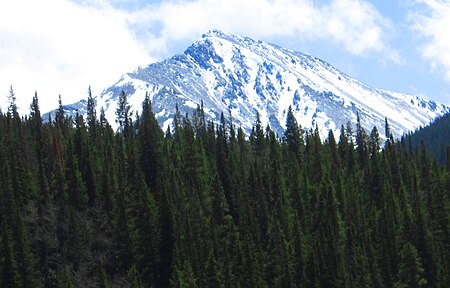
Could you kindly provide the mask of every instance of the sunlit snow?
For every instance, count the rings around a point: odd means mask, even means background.
[[[140,111],[142,102],[147,92],[152,102],[153,109],[161,126],[165,129],[171,124],[176,104],[182,114],[193,112],[203,100],[205,113],[211,119],[218,120],[222,111],[227,117],[231,113],[235,125],[243,127],[248,133],[255,122],[257,111],[264,126],[268,124],[280,135],[284,131],[288,108],[291,106],[300,125],[306,129],[318,127],[322,137],[327,137],[329,128],[339,134],[340,127],[350,121],[354,123],[358,112],[363,126],[369,132],[375,125],[384,136],[384,118],[388,118],[392,131],[397,137],[408,131],[427,124],[436,117],[450,111],[448,107],[414,96],[372,88],[348,76],[320,59],[260,41],[255,41],[249,38],[211,30],[186,50],[184,53],[124,75],[117,83],[103,91],[97,98],[97,107],[105,108],[107,119],[115,126],[115,112],[118,96],[122,91],[126,92],[133,111]]]

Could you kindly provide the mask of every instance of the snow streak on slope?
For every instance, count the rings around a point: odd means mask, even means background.
[[[234,124],[241,126],[249,133],[259,111],[263,124],[268,124],[279,133],[284,131],[288,107],[292,106],[298,122],[305,128],[314,128],[317,124],[322,136],[326,136],[329,129],[337,131],[349,121],[355,123],[358,112],[364,126],[369,132],[375,124],[384,135],[384,118],[388,117],[393,134],[398,137],[405,132],[426,124],[436,117],[449,111],[448,107],[413,96],[371,88],[341,72],[322,60],[302,53],[289,50],[267,43],[240,36],[228,34],[218,31],[210,31],[187,49],[184,53],[126,74],[115,84],[105,90],[97,98],[97,108],[104,107],[109,123],[114,124],[118,95],[123,91],[127,93],[133,108],[139,112],[146,93],[150,96],[155,114],[164,129],[171,124],[177,103],[181,113],[192,113],[203,100],[206,114],[213,120],[218,120],[221,112],[232,115]]]

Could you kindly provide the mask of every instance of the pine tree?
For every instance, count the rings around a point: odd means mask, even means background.
[[[356,149],[357,157],[359,165],[363,170],[366,168],[368,159],[367,150],[367,139],[368,137],[366,132],[362,126],[362,125],[359,113],[357,115],[356,137]]]
[[[65,112],[64,107],[62,104],[62,99],[60,94],[59,96],[58,103],[59,105],[57,110],[55,113],[55,124],[57,128],[61,131],[61,136],[64,138],[68,137],[69,130],[72,126],[72,119],[69,117],[65,115]]]
[[[80,211],[86,208],[87,196],[85,184],[83,181],[81,174],[78,167],[78,160],[73,149],[73,145],[70,141],[68,144],[68,152],[66,173],[68,190],[69,202],[75,209]]]
[[[91,136],[96,134],[97,118],[95,107],[95,101],[92,95],[91,87],[89,86],[88,90],[87,109],[87,119],[86,117],[87,122],[90,132]]]
[[[78,216],[77,218],[78,213],[71,207],[69,210],[68,232],[68,239],[67,243],[68,247],[67,252],[67,257],[71,264],[72,264],[72,268],[75,272],[79,273],[82,260],[83,253],[81,229],[80,228],[80,220]]]
[[[151,191],[157,195],[159,199],[162,197],[161,184],[161,175],[162,165],[160,160],[161,158],[163,133],[158,124],[152,109],[150,98],[147,94],[143,103],[142,104],[142,114],[140,118],[141,122],[139,131],[140,151],[140,166],[145,176],[145,180]]]
[[[42,124],[42,119],[40,111],[38,97],[36,91],[30,107],[30,114],[31,130],[33,134],[35,145],[35,150],[38,169],[38,173],[39,191],[38,190],[39,203],[38,205],[40,213],[42,213],[43,206],[49,204],[48,201],[50,201],[49,186],[47,180],[48,176],[46,174],[44,160],[44,145],[45,145],[43,137]]]
[[[132,181],[132,185],[133,187],[131,193],[136,193],[135,197],[135,202],[131,204],[133,208],[130,213],[133,217],[132,221],[134,229],[133,234],[133,242],[136,267],[145,283],[147,287],[153,287],[159,278],[157,266],[160,262],[159,252],[160,238],[158,210],[158,207],[153,195],[147,188],[142,176],[139,176],[140,172],[136,171],[136,177]]]
[[[85,183],[88,200],[88,205],[92,208],[95,204],[98,192],[97,191],[96,162],[94,149],[92,147],[95,145],[89,138],[83,117],[77,114],[75,121],[76,128],[74,138],[74,152],[76,156],[78,168],[81,174],[84,183]]]
[[[10,116],[11,117],[16,119],[19,118],[18,112],[18,108],[16,102],[16,98],[12,85],[10,85],[10,89],[8,97],[9,106],[8,107],[8,113]]]
[[[393,135],[391,131],[390,126],[388,122],[388,118],[386,116],[385,118],[385,136],[387,140],[393,142]]]
[[[198,287],[197,279],[196,278],[193,272],[191,265],[185,262],[180,265],[176,265],[174,271],[175,278],[173,280],[172,278],[171,287],[183,288]]]
[[[264,133],[261,121],[259,112],[257,110],[256,112],[256,119],[250,135],[250,141],[253,145],[254,149],[257,154],[257,155],[262,156],[264,152],[265,148],[265,144]]]
[[[133,131],[130,131],[131,119],[131,107],[128,102],[127,95],[124,91],[122,91],[119,96],[118,102],[118,106],[116,110],[116,117],[117,115],[116,121],[119,127],[119,131],[122,133],[124,138],[128,138],[129,134]]]
[[[426,287],[428,283],[424,277],[424,269],[423,269],[420,257],[418,255],[417,250],[410,242],[404,244],[400,252],[400,265],[398,279],[395,285],[396,288],[407,287],[415,288],[422,287]]]
[[[291,106],[289,106],[289,109],[287,115],[286,125],[286,129],[284,135],[284,141],[287,143],[289,152],[290,152],[297,156],[299,160],[302,158],[301,151],[302,153],[303,145],[302,134],[294,115]]]
[[[18,269],[16,260],[13,252],[12,245],[9,234],[8,228],[5,219],[2,222],[2,230],[0,248],[0,282],[1,287],[9,287],[13,288],[17,287],[21,287],[20,275]]]
[[[122,136],[118,136],[118,173],[118,189],[116,198],[114,202],[114,229],[113,238],[114,256],[115,258],[114,265],[119,271],[124,272],[131,268],[134,260],[132,250],[132,244],[131,233],[129,225],[130,221],[128,213],[128,202],[127,195],[129,190],[128,186],[128,181],[126,173],[126,160],[124,144]]]

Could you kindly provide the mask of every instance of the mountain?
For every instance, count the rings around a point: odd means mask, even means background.
[[[428,125],[424,127],[421,127],[413,132],[406,134],[402,137],[402,141],[405,145],[405,147],[409,147],[414,150],[420,151],[422,143],[423,143],[429,152],[436,160],[440,165],[447,165],[450,170],[450,112],[444,115],[437,118]]]
[[[97,108],[103,107],[111,124],[115,124],[115,113],[119,94],[123,91],[128,94],[128,98],[133,109],[139,112],[146,93],[150,96],[154,111],[160,124],[164,129],[172,123],[177,104],[182,115],[193,112],[203,100],[205,114],[217,122],[222,111],[227,116],[231,113],[234,123],[249,132],[255,121],[258,110],[263,125],[269,124],[278,134],[284,131],[288,107],[292,106],[295,115],[300,125],[305,128],[318,127],[323,136],[327,135],[329,129],[336,131],[349,122],[355,123],[358,112],[364,128],[369,131],[376,125],[383,136],[385,117],[389,120],[392,133],[397,137],[408,131],[427,124],[433,119],[449,111],[449,107],[419,97],[372,88],[352,78],[318,58],[261,41],[213,30],[205,34],[182,53],[171,58],[139,68],[122,76],[120,80],[96,97]],[[67,113],[73,113],[69,107],[77,106],[80,112],[84,110],[85,101],[67,106]]]

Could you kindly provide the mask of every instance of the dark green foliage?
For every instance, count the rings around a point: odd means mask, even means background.
[[[424,277],[424,270],[422,266],[421,260],[418,254],[417,249],[409,242],[404,244],[404,245],[400,251],[400,264],[397,283],[395,283],[395,287],[409,287],[413,288],[426,287],[428,283]]]
[[[21,287],[20,274],[17,266],[17,262],[13,253],[12,243],[11,242],[7,225],[6,226],[6,221],[3,221],[2,226],[1,242],[0,251],[0,277],[1,277],[0,281],[1,287]]]
[[[302,159],[303,145],[304,147],[302,131],[297,122],[294,116],[291,105],[289,107],[286,123],[286,130],[284,134],[284,142],[287,144],[289,152],[293,153],[300,160]]]
[[[417,130],[412,133],[409,133],[402,138],[402,142],[406,143],[410,143],[412,149],[418,149],[423,141],[427,149],[432,154],[439,164],[443,165],[447,164],[448,147],[450,147],[450,113],[449,113],[436,119],[430,124],[424,127],[421,127]]]
[[[114,133],[102,110],[97,118],[94,101],[89,89],[87,119],[79,115],[74,119],[66,117],[61,102],[53,122],[43,123],[36,93],[30,108],[30,118],[21,119],[17,113],[14,93],[11,88],[8,113],[0,113],[0,287],[333,287],[450,287],[449,217],[450,156],[445,167],[438,166],[430,156],[425,144],[415,147],[412,140],[398,142],[393,139],[386,119],[386,140],[384,145],[376,127],[367,135],[359,118],[354,134],[351,124],[342,127],[338,142],[331,130],[327,139],[321,139],[318,128],[305,131],[298,125],[291,108],[287,112],[286,133],[279,141],[270,127],[264,128],[258,115],[249,139],[222,114],[218,125],[206,122],[202,104],[191,117],[177,114],[174,125],[165,135],[159,128],[148,95],[144,100],[141,113],[132,122],[126,94],[121,94],[117,113],[118,131]]]
[[[116,122],[118,125],[120,133],[121,132],[122,132],[124,139],[128,137],[129,133],[131,133],[130,129],[131,121],[131,113],[130,111],[131,107],[129,103],[128,102],[127,95],[123,90],[119,96],[118,105],[118,106],[116,110]]]

